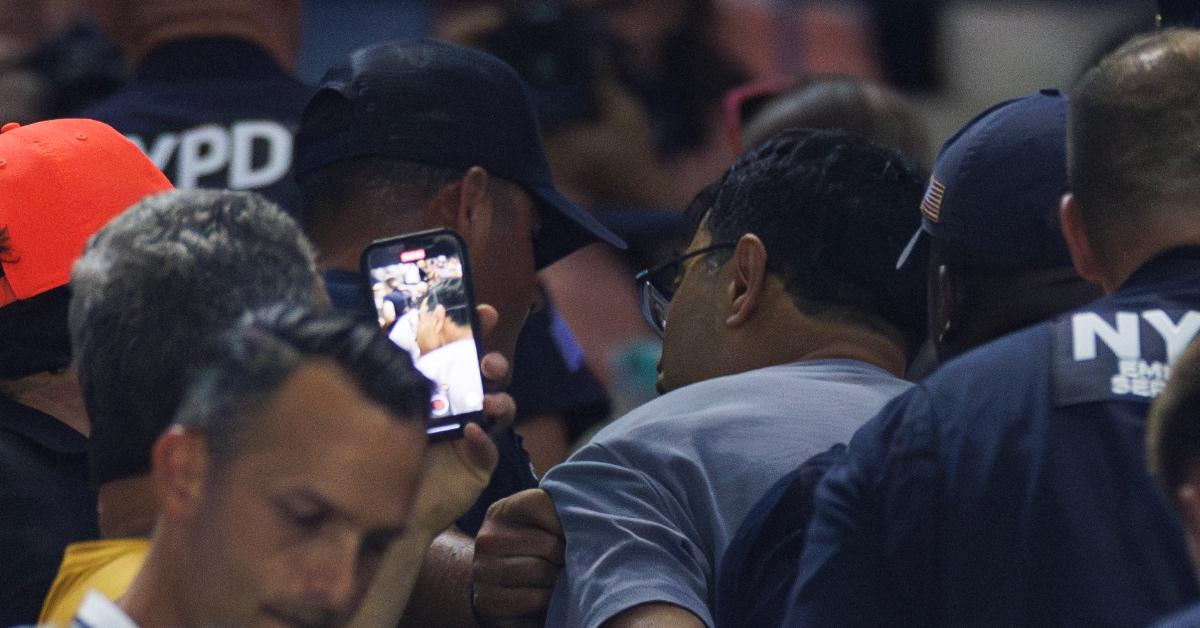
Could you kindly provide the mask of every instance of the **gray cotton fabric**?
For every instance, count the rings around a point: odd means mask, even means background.
[[[566,537],[566,562],[553,595],[546,625],[593,628],[636,604],[666,602],[688,609],[710,626],[718,561],[746,513],[773,483],[811,456],[848,440],[855,430],[911,385],[875,366],[852,360],[817,360],[770,367],[701,382],[671,392],[636,409],[606,427],[564,463],[550,470],[540,485],[553,497]]]

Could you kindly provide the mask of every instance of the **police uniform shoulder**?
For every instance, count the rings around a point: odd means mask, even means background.
[[[1027,364],[1036,360],[1046,361],[1049,357],[1047,351],[1052,333],[1053,322],[1044,322],[998,338],[973,349],[943,364],[923,382],[929,388],[935,390],[946,385],[960,386],[967,382],[977,382],[985,386],[993,383],[997,374],[1011,375],[1016,364]]]

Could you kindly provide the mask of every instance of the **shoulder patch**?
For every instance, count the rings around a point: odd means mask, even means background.
[[[1056,406],[1109,401],[1151,401],[1162,391],[1170,377],[1171,366],[1200,330],[1200,313],[1190,310],[1168,310],[1159,308],[1139,311],[1079,312],[1054,321],[1052,333],[1052,402]]]

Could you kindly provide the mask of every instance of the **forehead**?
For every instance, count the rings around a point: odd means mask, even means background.
[[[323,359],[303,363],[256,414],[245,436],[247,442],[242,455],[234,462],[245,477],[267,488],[304,490],[319,495],[349,511],[375,512],[385,518],[389,515],[371,502],[394,504],[419,473],[425,444],[420,420],[398,421],[386,410],[366,397],[339,366]]]

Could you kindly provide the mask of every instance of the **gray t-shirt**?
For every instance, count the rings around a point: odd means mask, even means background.
[[[650,602],[666,602],[688,609],[710,626],[718,560],[749,509],[772,484],[807,458],[844,441],[910,384],[874,366],[851,360],[818,360],[775,366],[696,383],[648,402],[606,427],[566,462],[550,470],[540,485],[552,496],[566,536],[566,562],[553,595],[546,625],[592,628],[633,606]]]

